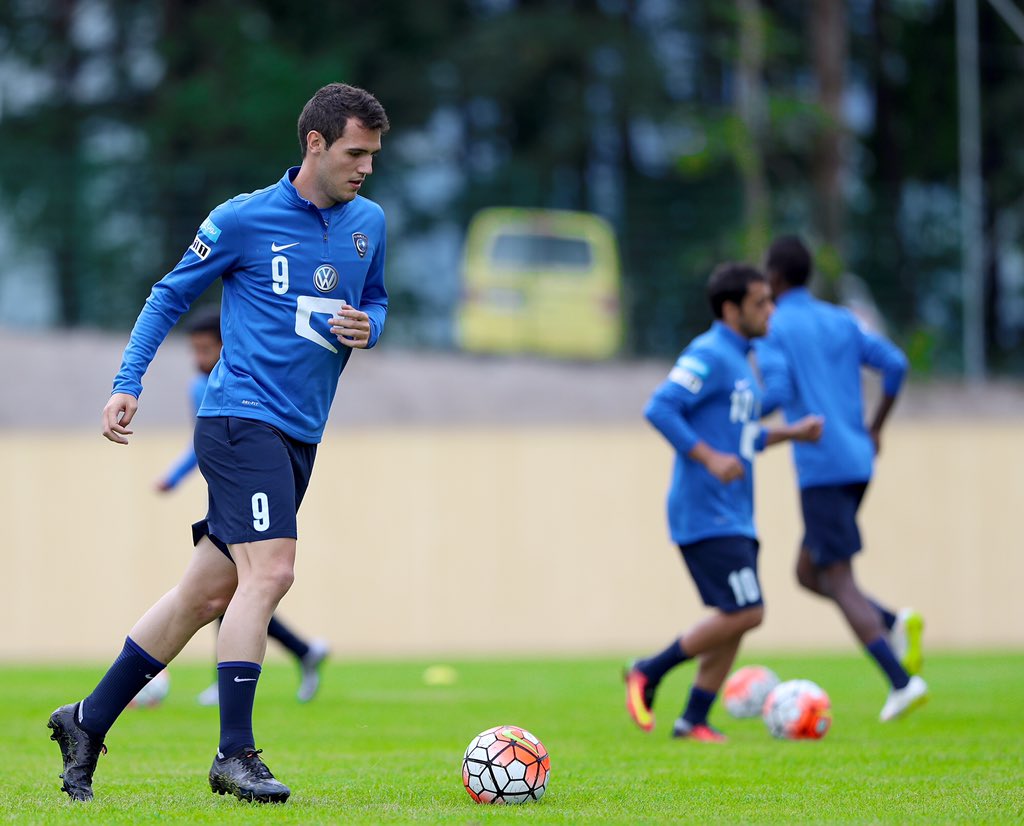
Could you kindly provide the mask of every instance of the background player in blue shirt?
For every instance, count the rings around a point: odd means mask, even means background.
[[[193,415],[200,409],[210,375],[220,357],[222,346],[219,309],[201,311],[188,324],[189,341],[197,372],[190,387]],[[271,619],[268,628],[268,637],[277,641],[294,656],[299,665],[301,677],[297,695],[300,702],[309,702],[316,695],[320,682],[320,667],[330,651],[326,641],[315,639],[307,641],[297,634],[275,614]],[[197,467],[198,463],[191,441],[176,462],[158,482],[155,488],[160,492],[170,492]],[[198,700],[201,705],[209,706],[218,705],[219,683],[215,681],[200,694]]]
[[[717,267],[708,282],[708,296],[716,320],[710,330],[693,340],[647,405],[645,415],[675,449],[676,456],[668,503],[669,530],[705,604],[717,610],[658,653],[634,663],[626,673],[626,706],[632,718],[645,732],[654,728],[652,705],[657,684],[670,669],[693,657],[699,664],[686,706],[672,728],[674,737],[714,742],[726,739],[707,723],[708,713],[735,659],[743,634],[762,623],[763,601],[757,570],[758,545],[753,518],[753,461],[756,450],[786,440],[813,440],[821,436],[822,420],[813,414],[785,427],[766,429],[760,425],[761,391],[750,364],[751,339],[765,334],[772,306],[767,277],[753,266],[730,263]]]
[[[283,802],[291,794],[260,759],[252,729],[252,711],[271,616],[293,581],[297,531],[296,519],[338,381],[353,349],[372,348],[381,333],[388,308],[384,284],[385,224],[381,208],[358,195],[389,125],[382,105],[367,91],[339,83],[319,89],[304,107],[297,123],[302,160],[271,187],[236,197],[214,209],[175,268],[155,285],[134,327],[103,416],[103,435],[114,443],[127,445],[146,369],[174,323],[213,281],[222,279],[222,354],[210,377],[194,430],[197,459],[208,486],[209,505],[206,518],[193,525],[195,552],[180,581],[135,624],[115,662],[86,699],[57,708],[48,721],[63,756],[63,790],[76,800],[91,800],[93,775],[108,729],[139,690],[181,651],[198,629],[224,614],[218,641],[220,741],[208,778],[212,791],[258,802]],[[356,481],[348,468],[335,482],[340,497]]]
[[[906,357],[892,342],[863,328],[849,310],[815,299],[806,288],[812,272],[811,254],[798,237],[784,236],[773,242],[767,254],[766,266],[777,305],[768,336],[757,344],[757,356],[765,387],[763,409],[766,415],[781,406],[787,421],[794,421],[812,411],[823,414],[826,423],[821,440],[814,444],[795,444],[793,453],[799,482],[805,531],[798,557],[797,578],[802,587],[835,602],[853,631],[891,683],[891,690],[879,717],[883,722],[899,717],[926,701],[927,687],[920,675],[922,618],[907,608],[899,616],[862,593],[854,577],[852,558],[862,547],[856,516],[871,477],[883,426],[899,392],[907,370]],[[869,427],[865,424],[862,391],[862,366],[881,373],[883,395]],[[895,653],[886,630],[893,633]]]

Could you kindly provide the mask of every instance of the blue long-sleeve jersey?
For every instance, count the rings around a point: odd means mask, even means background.
[[[154,286],[134,327],[112,389],[139,397],[142,378],[162,341],[183,312],[217,277],[223,280],[221,319],[223,342],[221,357],[213,371],[198,417],[235,416],[268,422],[300,442],[319,443],[339,379],[352,351],[330,333],[328,320],[346,302],[368,314],[371,328],[369,346],[375,345],[385,322],[388,300],[384,284],[385,220],[380,206],[362,197],[321,210],[301,196],[294,186],[295,166],[274,186],[233,198],[211,212],[177,266]]]
[[[165,477],[165,481],[169,488],[173,489],[190,473],[199,465],[191,438],[187,447],[172,466]],[[209,380],[209,376],[201,371],[192,380],[189,392],[192,408],[193,416],[197,415],[202,403]]]
[[[789,423],[811,413],[824,416],[823,434],[819,442],[793,442],[794,457],[800,488],[870,481],[873,471],[874,449],[864,418],[861,366],[881,372],[885,395],[896,397],[907,371],[907,361],[902,351],[886,338],[866,331],[849,310],[815,299],[805,287],[787,291],[779,298],[768,336],[754,345],[764,387],[763,411],[767,414],[780,407]]]
[[[753,514],[753,461],[755,453],[764,447],[764,434],[760,423],[761,391],[747,358],[751,343],[720,322],[715,322],[708,331],[694,339],[681,355],[666,380],[657,388],[644,411],[647,418],[675,448],[676,455],[667,508],[671,538],[678,544],[688,544],[704,539],[721,536],[744,536],[756,538]],[[700,440],[720,452],[738,455],[744,464],[745,476],[724,485],[701,464],[687,455]]]

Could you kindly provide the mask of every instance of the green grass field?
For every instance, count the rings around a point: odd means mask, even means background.
[[[306,707],[294,700],[297,677],[288,663],[272,663],[264,671],[256,713],[258,742],[269,766],[294,792],[287,805],[259,807],[210,793],[205,777],[216,746],[217,710],[197,706],[195,696],[211,678],[209,665],[173,665],[171,694],[161,708],[126,711],[106,740],[110,753],[100,758],[92,804],[72,804],[59,789],[60,757],[44,723],[55,706],[82,697],[99,677],[100,667],[0,667],[0,765],[4,770],[0,817],[21,823],[271,822],[282,823],[482,822],[520,820],[541,823],[607,822],[800,823],[1020,822],[1024,811],[1024,654],[929,655],[925,675],[932,689],[931,703],[905,720],[883,726],[875,720],[886,695],[881,678],[864,658],[851,654],[840,656],[757,656],[784,679],[804,677],[818,681],[832,696],[834,723],[823,742],[775,742],[759,720],[731,720],[719,705],[711,717],[731,738],[724,746],[670,740],[668,732],[685,696],[693,666],[680,667],[662,684],[657,701],[658,727],[649,735],[633,727],[624,710],[619,659],[452,661],[459,679],[451,686],[429,686],[422,679],[427,662],[335,662],[325,668],[322,694]],[[552,773],[546,796],[538,803],[506,807],[475,805],[461,786],[461,754],[472,737],[486,727],[510,723],[532,730],[551,751]]]

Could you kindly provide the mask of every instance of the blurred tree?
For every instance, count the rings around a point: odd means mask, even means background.
[[[94,321],[96,309],[116,307],[124,284],[122,260],[131,241],[124,232],[112,231],[123,211],[120,187],[104,176],[103,169],[117,165],[121,178],[133,178],[133,158],[112,159],[112,145],[130,146],[136,124],[132,111],[138,92],[129,69],[132,34],[141,17],[129,2],[111,2],[109,9],[76,0],[58,0],[48,3],[5,3],[0,21],[0,36],[4,45],[3,69],[8,90],[0,120],[0,196],[21,244],[46,250],[52,263],[60,302],[59,317],[63,325]],[[103,278],[88,279],[88,273],[102,273]]]
[[[928,344],[940,369],[958,326],[956,77],[952,4],[931,0],[738,0],[734,3],[675,3],[658,0],[383,0],[356,14],[347,4],[298,5],[282,0],[11,0],[0,5],[0,200],[21,245],[45,251],[59,286],[62,324],[128,325],[154,280],[173,265],[210,207],[238,192],[272,184],[297,157],[297,107],[321,84],[338,79],[368,87],[385,102],[394,125],[367,193],[386,204],[393,238],[389,267],[397,325],[444,317],[452,309],[454,264],[440,254],[434,239],[456,237],[478,207],[499,204],[589,209],[608,217],[618,231],[624,260],[632,352],[667,353],[709,321],[702,285],[712,265],[723,258],[757,258],[768,231],[801,231],[832,250],[822,269],[861,273],[898,331]],[[1001,298],[1013,284],[1007,263],[1024,225],[1024,153],[1018,128],[1023,50],[985,2],[981,4],[987,216],[990,250],[990,352],[1010,365],[1014,330],[1024,326]]]
[[[736,68],[737,88],[735,98],[738,117],[738,144],[735,155],[744,186],[745,220],[743,249],[744,257],[752,261],[758,261],[770,240],[770,198],[764,168],[763,151],[767,121],[767,108],[764,84],[765,39],[763,13],[758,0],[737,0],[738,32],[738,59]]]
[[[845,0],[817,0],[809,5],[809,29],[817,92],[816,101],[822,113],[821,127],[816,139],[813,157],[813,176],[815,199],[816,230],[824,249],[819,251],[819,270],[833,284],[842,273],[846,199],[841,180],[848,166],[845,157],[846,127],[843,112],[843,97],[847,88],[848,38],[847,16]]]

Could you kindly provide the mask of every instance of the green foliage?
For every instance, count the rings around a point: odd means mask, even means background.
[[[175,264],[208,210],[229,196],[271,184],[299,157],[295,124],[301,104],[321,84],[339,79],[369,88],[386,104],[394,128],[366,192],[388,209],[393,252],[418,251],[393,257],[394,322],[416,326],[453,310],[457,276],[417,250],[460,231],[479,207],[503,205],[584,209],[601,213],[615,225],[623,251],[632,352],[668,354],[704,326],[703,279],[722,258],[755,260],[770,233],[788,231],[830,244],[818,261],[825,283],[850,270],[863,278],[897,331],[932,329],[940,353],[959,346],[940,334],[958,324],[959,304],[948,288],[949,274],[958,270],[955,3],[882,1],[845,5],[850,105],[860,116],[849,124],[832,123],[819,103],[811,38],[812,4],[795,0],[754,3],[763,37],[762,98],[754,126],[737,116],[736,66],[742,61],[738,4],[528,0],[499,4],[470,0],[384,0],[355,12],[350,4],[297,4],[281,0],[185,2],[74,0],[68,3],[0,3],[0,40],[7,72],[0,112],[0,204],[20,247],[42,252],[57,279],[60,323],[128,327],[154,281]],[[991,317],[1004,311],[1001,249],[991,240],[999,215],[1023,213],[1024,155],[1019,135],[1021,46],[990,4],[979,3]],[[822,135],[842,128],[845,221],[838,239],[824,232],[817,183],[828,165],[819,152]],[[995,364],[1015,365],[1014,333],[988,341]],[[949,370],[956,359],[942,357],[928,363]],[[1004,248],[1019,249],[1021,238],[1003,239]]]
[[[211,794],[205,778],[216,744],[217,710],[196,706],[195,695],[209,681],[210,665],[171,665],[172,691],[162,708],[126,711],[107,738],[109,753],[99,759],[93,803],[74,806],[59,790],[59,756],[44,724],[54,706],[86,693],[99,674],[99,667],[0,666],[0,752],[5,771],[3,819],[31,823],[246,822],[302,823],[467,822],[596,823],[678,822],[695,823],[890,823],[1011,822],[1024,817],[1022,722],[1018,712],[1024,662],[1018,653],[930,655],[927,665],[932,702],[905,720],[885,725],[876,722],[884,697],[883,681],[863,655],[748,655],[744,660],[769,665],[784,678],[812,678],[830,693],[834,724],[823,742],[775,742],[759,720],[732,720],[717,706],[711,717],[731,738],[724,746],[672,741],[666,733],[684,701],[694,668],[683,665],[663,682],[656,701],[657,729],[648,735],[633,727],[624,710],[619,661],[604,659],[545,659],[454,662],[458,680],[452,685],[425,685],[422,676],[428,662],[346,662],[327,666],[320,696],[308,706],[294,702],[295,674],[290,666],[272,663],[264,670],[256,712],[258,742],[271,769],[294,790],[284,806],[257,807]],[[473,736],[488,727],[510,723],[532,730],[551,752],[552,772],[547,793],[541,802],[513,808],[475,805],[461,787],[461,755]]]

